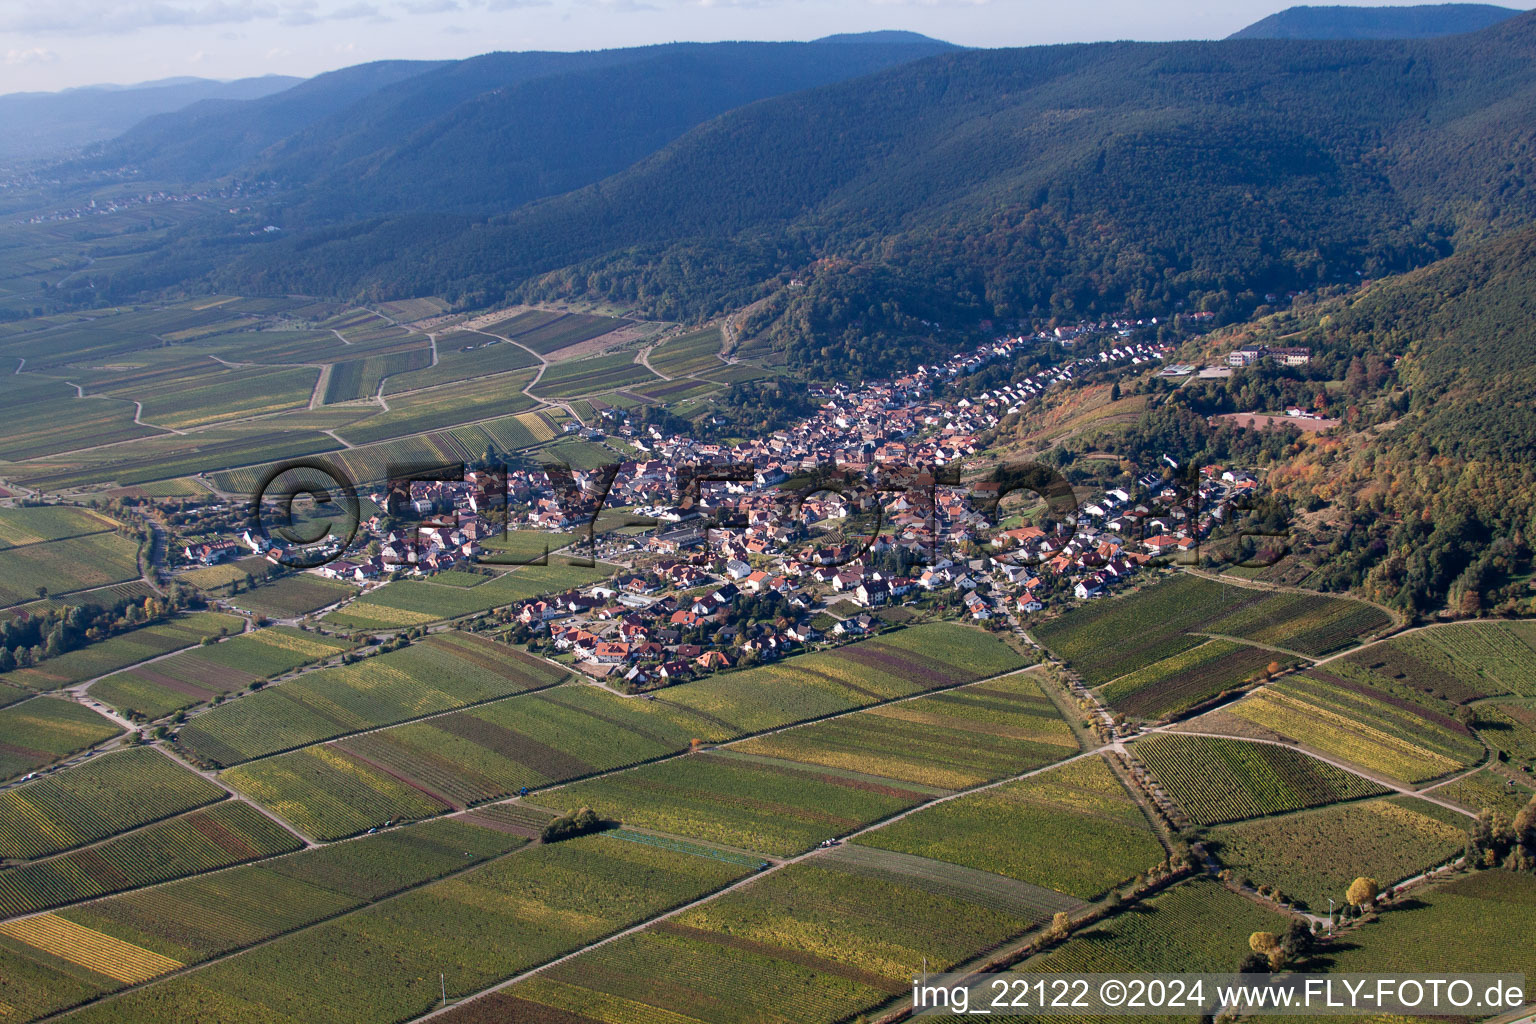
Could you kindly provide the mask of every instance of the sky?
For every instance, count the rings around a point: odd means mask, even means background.
[[[915,31],[963,45],[1002,46],[1113,39],[1219,38],[1289,5],[1291,0],[1077,0],[717,0],[120,0],[0,0],[0,92],[45,91],[97,83],[129,83],[184,76],[226,79],[272,74],[304,76],[372,60],[461,58],[494,50],[579,50],[678,41],[811,39],[832,33],[892,29]],[[1502,0],[1505,6],[1530,7],[1528,0]]]

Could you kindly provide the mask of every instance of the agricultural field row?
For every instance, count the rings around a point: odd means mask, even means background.
[[[1286,747],[1243,740],[1162,733],[1136,741],[1133,750],[1159,782],[1164,790],[1193,820],[1206,825],[1251,818],[1385,793],[1385,788],[1332,765]]]
[[[74,753],[117,736],[123,731],[114,723],[87,707],[73,701],[48,697],[37,697],[19,702],[0,700],[0,734],[0,781],[22,775]]]
[[[1406,796],[1357,802],[1223,826],[1211,832],[1221,864],[1257,884],[1271,884],[1303,907],[1326,908],[1330,897],[1342,907],[1349,882],[1362,875],[1376,878],[1383,888],[1450,859],[1465,849],[1471,818],[1427,802]]]
[[[145,953],[174,964],[194,964],[307,926],[381,898],[463,870],[522,846],[525,840],[491,829],[446,819],[191,878],[66,909],[46,917],[72,927],[83,948],[117,945],[132,947],[118,952],[146,960]],[[29,935],[24,926],[16,936],[0,936],[0,997],[15,1009],[18,1021],[29,1020],[123,988],[126,983],[111,976],[79,971],[68,947],[52,954],[26,940],[45,941],[47,935]]]
[[[952,790],[964,789],[1059,760],[1079,749],[1074,734],[1032,676],[1020,673],[929,696],[871,708],[866,711],[763,736],[733,745],[731,751],[834,769],[860,772],[898,781]]]
[[[322,1020],[335,1024],[377,1024],[416,1016],[439,1005],[441,985],[451,998],[460,997],[737,880],[748,870],[739,865],[598,835],[530,849],[276,941],[246,953],[78,1011],[66,1019],[84,1024],[182,1022],[191,1012],[208,1024],[230,1024],[252,1020]]]
[[[11,683],[39,690],[50,690],[112,673],[130,665],[201,643],[206,638],[239,633],[245,626],[245,620],[237,616],[211,612],[198,612],[182,615],[116,635],[39,663],[35,667],[13,670],[4,677]]]
[[[1253,589],[1227,584],[1186,573],[1146,586],[1126,596],[1093,603],[1036,627],[1036,637],[1078,672],[1089,686],[1098,686],[1194,648],[1206,641],[1198,633],[1212,633],[1272,645],[1310,656],[1326,653],[1391,624],[1388,615],[1367,604],[1340,598]]]
[[[356,646],[350,642],[279,625],[239,635],[224,641],[174,655],[115,674],[92,684],[91,695],[126,713],[129,709],[151,720],[233,692],[257,681],[288,672],[301,666],[327,659]]]
[[[403,392],[503,373],[536,365],[537,360],[522,348],[479,333],[469,332],[457,332],[437,336],[438,358],[437,365],[391,376],[385,383],[384,394],[388,396]]]
[[[487,332],[514,341],[542,355],[549,355],[561,349],[595,338],[629,324],[628,320],[585,314],[533,310],[522,313],[487,327]]]
[[[1270,664],[1289,665],[1295,660],[1266,650],[1226,640],[1212,640],[1120,677],[1099,689],[1099,696],[1114,710],[1133,717],[1151,719],[1175,715],[1222,693],[1264,677]]]
[[[131,375],[114,374],[114,378],[97,385],[114,398],[141,402],[139,421],[168,429],[191,430],[235,419],[267,415],[307,407],[321,371],[313,367],[224,366],[205,359],[176,353],[181,363],[164,365],[138,379]],[[96,388],[86,384],[88,396]]]
[[[645,382],[654,382],[660,379],[635,361],[635,352],[623,351],[611,354],[553,364],[546,368],[535,389],[536,393],[544,396],[561,397],[599,393]]]
[[[462,633],[438,633],[394,651],[335,668],[322,669],[194,715],[179,732],[177,743],[205,762],[226,766],[340,736],[555,684],[567,678],[564,668],[524,654],[508,645]]]
[[[604,564],[591,568],[564,564],[556,557],[548,566],[528,565],[502,574],[484,584],[470,589],[435,584],[429,579],[401,579],[376,589],[345,607],[327,613],[323,620],[329,625],[344,629],[400,629],[455,618],[594,583],[607,577],[614,569]]]
[[[385,379],[401,374],[424,370],[431,365],[431,352],[427,340],[422,338],[419,347],[338,362],[331,365],[327,375],[323,403],[327,405],[374,397]]]
[[[0,459],[17,460],[43,458],[93,446],[127,441],[164,434],[160,429],[134,423],[135,408],[131,402],[101,397],[79,398],[75,389],[61,380],[35,380],[12,374],[0,379],[0,401],[7,409],[6,431],[0,442]],[[24,473],[21,466],[6,470],[9,476],[21,477]]]
[[[788,762],[769,764],[706,751],[546,791],[535,797],[535,803],[567,814],[588,806],[599,814],[634,826],[776,856],[791,856],[927,800],[932,794],[896,782],[847,772],[830,772]]]
[[[47,460],[37,460],[8,469],[8,474],[25,485],[45,489],[61,489],[111,482],[126,486],[227,470],[231,467],[258,465],[331,451],[342,447],[335,439],[314,429],[286,429],[277,421],[267,420],[215,428],[184,435],[159,434],[129,443]],[[131,417],[132,405],[124,405]]]
[[[947,623],[933,623],[893,631],[837,650],[803,655],[768,666],[717,675],[666,691],[656,699],[698,714],[719,724],[719,738],[761,731],[931,690],[953,686],[1019,669],[1027,662],[1003,641],[975,629]]]
[[[1451,801],[1475,813],[1486,810],[1502,812],[1510,820],[1536,795],[1536,789],[1489,769],[1483,769],[1436,788],[1431,792],[1438,798]]]
[[[304,845],[292,834],[244,802],[228,801],[150,826],[82,850],[0,872],[0,918],[29,913],[297,850]]]
[[[1476,763],[1484,757],[1483,745],[1466,725],[1431,708],[1320,670],[1282,679],[1228,707],[1226,712],[1254,723],[1282,737],[1304,743],[1324,753],[1400,780],[1415,782],[1437,777]]]
[[[859,845],[950,863],[1054,890],[1082,900],[1092,900],[1164,859],[1164,850],[1141,807],[1102,757],[1085,757],[1029,777],[936,804],[855,839]],[[997,836],[1009,836],[1009,842],[997,842]]]
[[[225,791],[152,748],[143,747],[108,753],[62,772],[0,792],[0,860],[26,860],[58,853],[224,799]]]
[[[51,594],[61,594],[133,580],[140,576],[137,543],[117,534],[104,532],[27,545],[0,549],[0,607],[8,607]]]
[[[277,619],[302,616],[357,594],[355,587],[310,573],[295,573],[261,585],[237,595],[234,604],[255,614]]]
[[[519,413],[534,407],[537,403],[522,392],[533,377],[528,371],[519,371],[411,393],[390,398],[387,410],[338,431],[349,443],[357,445]]]
[[[651,350],[647,360],[655,370],[669,377],[679,377],[725,366],[718,357],[722,343],[720,327],[711,326],[669,339]]]
[[[1536,622],[1470,622],[1421,630],[1381,643],[1343,660],[1379,676],[1433,696],[1459,703],[1487,696],[1511,695],[1536,696]]]
[[[943,891],[909,876],[855,869],[831,857],[821,857],[774,873],[680,915],[539,973],[535,977],[449,1012],[448,1024],[478,1024],[514,1020],[573,1024],[710,1021],[714,1024],[802,1024],[848,1020],[905,992],[926,961],[929,971],[944,971],[1024,931],[1049,914],[1044,906],[1031,915],[996,909],[960,893]]]
[[[331,839],[367,829],[386,820],[417,817],[509,796],[524,786],[533,788],[614,769],[685,750],[693,738],[708,730],[710,723],[653,701],[627,700],[595,687],[567,686],[502,701],[271,758],[230,772],[225,779],[311,835]]]
[[[120,524],[116,521],[89,509],[65,505],[0,507],[0,549],[43,542],[55,541],[87,534],[114,531]]]
[[[631,700],[591,686],[568,685],[276,757],[230,771],[224,779],[313,836],[335,839],[387,821],[419,817],[507,796],[526,786],[533,789],[685,751],[694,740],[721,741],[749,731],[667,699]],[[945,703],[912,702],[885,708],[879,728],[827,733],[825,741],[797,744],[795,759],[814,758],[826,766],[813,774],[842,775],[852,785],[894,786],[916,794],[944,792],[917,782],[896,781],[836,767],[882,748],[893,772],[903,765],[902,777],[932,775],[947,780],[1005,775],[1058,758],[1076,748],[1069,731],[1031,680],[1014,675],[967,688]],[[755,728],[775,728],[825,713],[824,691],[812,686],[775,694],[774,718],[753,718]],[[891,753],[888,731],[910,736],[934,727],[949,729],[949,750],[930,742],[918,749]],[[796,659],[835,673],[864,643]],[[729,677],[714,677],[667,691],[684,701],[690,694],[713,706],[712,690]],[[967,636],[961,627],[939,626],[918,633],[941,643],[951,629]],[[760,772],[795,768],[794,760],[769,758]],[[773,667],[732,674],[765,681]],[[844,719],[796,730],[814,732],[852,720]]]

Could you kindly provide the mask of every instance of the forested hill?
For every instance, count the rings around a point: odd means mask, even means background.
[[[890,339],[922,331],[922,320],[953,324],[1030,315],[1206,307],[1231,316],[1246,315],[1270,292],[1405,270],[1448,254],[1457,242],[1536,220],[1536,15],[1522,15],[1481,33],[1423,41],[1360,42],[1253,40],[1160,44],[1122,43],[953,52],[843,83],[760,102],[705,123],[664,149],[600,183],[484,220],[431,217],[383,219],[306,235],[303,223],[285,223],[287,238],[243,249],[211,279],[229,290],[318,288],[335,294],[441,294],[475,304],[508,298],[604,297],[671,318],[693,319],[772,294],[762,328],[807,361],[834,362],[849,344],[884,352]],[[775,291],[792,274],[806,278],[804,289]]]
[[[1408,6],[1368,7],[1348,6],[1296,6],[1267,17],[1231,35],[1229,39],[1401,39],[1426,38],[1478,31],[1520,14],[1519,10],[1492,5],[1451,3]]]
[[[386,211],[462,209],[484,212],[583,185],[627,166],[709,117],[751,101],[854,77],[954,48],[946,43],[907,33],[870,33],[804,43],[689,43],[583,52],[497,52],[453,62],[384,62],[357,66],[318,77],[280,97],[160,118],[104,146],[88,167],[131,167],[148,177],[189,183],[228,174],[274,181],[301,196],[308,215],[355,215]]]
[[[1262,363],[1225,381],[1198,381],[1180,388],[1115,441],[1096,441],[1149,463],[1168,452],[1192,461],[1223,460],[1260,449],[1273,458],[1267,480],[1302,512],[1323,546],[1311,582],[1336,591],[1358,586],[1370,597],[1411,613],[1455,612],[1536,613],[1536,593],[1530,585],[1531,542],[1536,530],[1536,309],[1536,227],[1483,242],[1415,272],[1382,280],[1348,298],[1330,300],[1306,311],[1280,313],[1207,342],[1208,359],[1239,343],[1310,347],[1313,364],[1298,369]],[[1334,435],[1308,440],[1211,424],[1213,413],[1283,410],[1289,405],[1324,408],[1344,423]]]

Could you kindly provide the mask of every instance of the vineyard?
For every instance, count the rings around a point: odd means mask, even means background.
[[[1037,638],[1071,666],[1089,686],[1099,686],[1200,646],[1208,634],[1253,641],[1312,656],[1331,652],[1390,625],[1390,617],[1372,605],[1341,598],[1239,587],[1190,574],[1181,574],[1111,600],[1095,602],[1036,627]]]
[[[1351,803],[1292,815],[1224,826],[1213,831],[1222,864],[1257,884],[1268,884],[1313,909],[1326,908],[1329,897],[1343,905],[1346,887],[1361,874],[1375,878],[1385,887],[1452,858],[1464,849],[1472,819],[1421,800],[1398,797]]]
[[[103,844],[44,861],[0,871],[0,918],[33,912],[299,849],[303,845],[290,833],[245,803],[229,801],[107,841]]]
[[[356,594],[357,588],[308,573],[290,575],[239,594],[234,604],[255,614],[276,618],[290,618],[306,614]]]
[[[668,690],[657,700],[693,711],[716,723],[726,736],[757,732],[921,692],[966,683],[1022,667],[1026,663],[1011,647],[987,633],[947,623],[933,623],[899,630],[830,651],[802,655],[768,666],[718,675]]]
[[[1214,882],[1196,877],[1074,935],[1064,946],[1027,960],[1020,969],[1028,973],[1045,974],[1096,972],[1234,972],[1249,951],[1248,938],[1253,931],[1285,932],[1290,918],[1262,907]]]
[[[1137,741],[1133,749],[1171,798],[1194,820],[1204,825],[1239,820],[1380,794],[1384,788],[1336,767],[1286,747],[1221,738],[1160,734]]]
[[[194,1005],[200,1018],[214,1020],[322,1020],[332,1024],[369,1024],[412,1017],[439,1005],[439,973],[450,997],[462,996],[638,921],[723,886],[746,873],[746,868],[653,846],[596,836],[538,847],[279,940],[186,977],[171,978],[79,1012],[73,1021],[180,1024]],[[446,900],[455,911],[443,913]]]
[[[1483,746],[1464,724],[1423,704],[1318,670],[1309,674],[1284,678],[1224,710],[1279,734],[1371,771],[1410,782],[1430,779],[1476,763],[1484,757]]]
[[[710,723],[656,701],[629,701],[597,688],[571,686],[492,703],[470,710],[374,732],[328,745],[332,756],[322,758],[307,751],[282,756],[258,766],[267,782],[259,798],[270,806],[322,808],[349,801],[341,795],[360,785],[371,789],[370,805],[385,818],[418,816],[423,798],[459,808],[510,795],[524,786],[535,788],[683,751]],[[381,794],[398,792],[401,783],[410,788],[401,803],[389,804]],[[302,772],[286,767],[289,763],[303,765]]]
[[[660,381],[653,373],[637,363],[633,352],[619,352],[605,355],[553,364],[546,369],[536,388],[538,395],[546,397],[569,397],[585,394],[595,394],[636,384]]]
[[[133,580],[139,577],[137,543],[114,533],[102,532],[17,547],[0,548],[0,608],[34,600],[40,588],[56,595]]]
[[[91,695],[121,710],[131,710],[151,719],[242,689],[252,682],[291,671],[300,666],[329,658],[354,646],[350,642],[286,627],[273,627],[235,636],[221,643],[190,650],[107,677],[91,686]]]
[[[1020,673],[921,698],[875,707],[860,713],[773,734],[734,745],[731,751],[872,774],[905,782],[957,790],[1047,764],[1077,751],[1076,739],[1051,702],[1029,675]]]
[[[244,628],[245,621],[237,616],[200,611],[116,635],[43,662],[32,668],[16,670],[5,676],[10,682],[42,690],[52,689],[111,673],[130,665],[200,643],[204,637],[217,636],[222,632],[237,633]]]
[[[767,765],[704,752],[544,792],[537,796],[537,804],[567,813],[585,806],[626,824],[774,855],[789,856],[923,801],[928,795],[890,780],[879,781],[789,764]]]
[[[1333,971],[1361,972],[1445,974],[1469,972],[1525,973],[1529,978],[1536,969],[1536,875],[1489,869],[1462,877],[1397,904],[1351,935],[1348,946],[1333,953]]]
[[[439,356],[437,365],[391,376],[385,383],[383,394],[388,396],[403,392],[526,368],[536,364],[536,359],[522,348],[478,333],[461,332],[438,337]]]
[[[0,550],[11,547],[58,540],[87,534],[112,531],[119,527],[119,523],[91,510],[71,506],[53,505],[47,506],[0,508]]]
[[[142,748],[106,754],[92,761],[0,793],[0,859],[32,859],[79,846],[222,799],[226,792],[153,749]]]
[[[657,371],[670,377],[677,377],[720,368],[726,365],[718,358],[721,347],[721,333],[718,326],[712,326],[672,338],[655,347],[649,355],[648,361]]]
[[[192,718],[179,732],[178,743],[205,761],[225,766],[351,733],[461,707],[564,681],[567,676],[563,668],[529,656],[509,646],[463,633],[437,633],[399,650],[361,660],[348,666],[320,670],[213,708]]]
[[[503,1020],[632,1022],[703,1020],[725,1024],[752,1024],[842,1020],[889,1000],[909,987],[914,962],[940,972],[1022,931],[1044,913],[1028,918],[993,910],[960,897],[933,892],[898,876],[851,870],[820,860],[787,868],[644,931],[589,952],[448,1016],[448,1024]]]
[[[122,730],[112,722],[88,708],[72,701],[43,697],[37,697],[0,708],[0,780],[12,778],[119,735]]]
[[[1099,696],[1114,710],[1133,717],[1150,719],[1174,715],[1219,694],[1262,677],[1270,663],[1290,664],[1295,660],[1268,651],[1225,640],[1212,640],[1121,677],[1099,689]]]
[[[1164,852],[1142,810],[1102,758],[1088,757],[1022,780],[926,808],[899,821],[859,837],[856,843],[991,872],[1084,899],[1094,898],[1163,859]],[[1006,844],[995,841],[998,834],[1012,837]]]
[[[1535,790],[1487,768],[1435,789],[1433,794],[1440,798],[1452,801],[1474,813],[1487,809],[1500,811],[1511,820],[1536,794]]]
[[[402,628],[459,617],[590,584],[607,577],[614,568],[602,565],[592,568],[572,566],[551,558],[551,565],[527,565],[501,574],[482,585],[469,589],[434,584],[430,579],[403,579],[389,583],[345,607],[328,613],[324,622],[340,628],[387,629]]]
[[[422,819],[450,810],[447,802],[329,746],[314,746],[238,766],[222,774],[223,781],[277,815],[308,836],[327,841],[349,837],[390,821]]]

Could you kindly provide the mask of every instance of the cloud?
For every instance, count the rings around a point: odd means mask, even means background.
[[[8,49],[4,55],[4,62],[8,65],[32,65],[53,63],[59,59],[57,53],[51,50],[39,47]]]
[[[461,5],[455,0],[409,0],[400,5],[407,14],[414,15],[441,13],[461,10]]]

